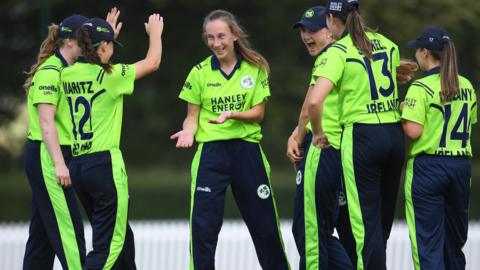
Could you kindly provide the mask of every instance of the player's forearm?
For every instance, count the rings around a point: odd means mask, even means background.
[[[66,164],[59,144],[58,133],[53,119],[41,119],[40,124],[43,140],[52,159],[55,165],[60,164]]]
[[[317,101],[313,101],[309,102],[308,107],[308,113],[310,121],[312,128],[312,133],[315,134],[319,134],[323,133],[322,125],[321,121],[321,117],[323,114],[323,100],[315,100]]]
[[[303,103],[302,109],[300,113],[298,122],[297,127],[297,136],[300,138],[304,138],[306,135],[306,125],[308,122],[309,118],[308,109],[306,105],[306,102]]]
[[[198,129],[198,117],[187,116],[184,121],[183,124],[183,130],[189,131],[190,133],[194,135]]]
[[[232,112],[230,119],[232,119],[244,122],[251,123],[259,123],[263,121],[264,117],[265,106],[263,102],[262,104],[257,105],[246,111],[240,112]]]
[[[148,64],[150,67],[152,72],[157,70],[159,67],[161,62],[162,52],[162,41],[161,37],[153,36],[155,35],[150,35],[149,38],[149,48],[146,55],[145,60]]]

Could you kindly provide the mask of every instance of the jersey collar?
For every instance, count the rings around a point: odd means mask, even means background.
[[[332,46],[334,43],[329,43],[331,44],[326,45],[320,52],[318,55],[320,56],[321,55],[328,50],[328,48]]]
[[[346,29],[342,34],[340,38],[341,39],[342,39],[348,35],[349,33]]]
[[[85,63],[87,62],[84,56],[78,56],[76,60],[76,62]]]
[[[220,64],[218,59],[214,54],[211,59],[211,64],[212,70],[219,70],[224,77],[228,80],[233,77],[233,76],[238,68],[239,70],[242,60],[243,62],[243,56],[240,54],[236,54],[237,62],[230,74],[227,75],[220,67]]]
[[[426,72],[426,76],[432,75],[435,74],[439,74],[440,72],[440,67],[436,67],[434,68],[433,68]]]
[[[67,67],[69,65],[67,61],[65,59],[61,54],[59,50],[56,50],[54,54],[55,54],[55,55],[62,63],[63,67]]]

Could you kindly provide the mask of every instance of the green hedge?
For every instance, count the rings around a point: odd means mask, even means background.
[[[130,219],[177,219],[188,218],[190,201],[190,180],[189,171],[185,168],[157,167],[159,168],[128,168],[130,192]],[[31,198],[31,192],[26,178],[21,171],[16,173],[0,174],[1,183],[0,188],[0,212],[0,221],[15,221],[28,220],[30,212]],[[293,211],[293,201],[295,189],[295,174],[293,169],[285,168],[281,169],[273,165],[272,181],[280,217],[285,218],[291,218]],[[480,193],[480,182],[472,182],[470,213],[470,219],[480,219],[480,198],[472,195]],[[225,212],[225,218],[239,218],[240,214],[235,205],[230,189],[227,193]],[[400,189],[397,207],[396,218],[404,219],[403,181]],[[473,164],[473,179],[480,179],[480,164]]]

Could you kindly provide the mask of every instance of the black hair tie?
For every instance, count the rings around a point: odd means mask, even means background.
[[[447,44],[450,40],[450,37],[446,35],[442,36],[442,38],[443,44]]]

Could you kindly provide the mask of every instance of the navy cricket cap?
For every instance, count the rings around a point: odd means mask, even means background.
[[[425,48],[431,50],[441,51],[450,38],[447,32],[443,28],[439,27],[429,27],[424,29],[424,30],[418,38],[414,40],[407,42],[407,47],[411,49],[421,48]]]
[[[101,42],[105,41],[110,42],[114,42],[116,45],[123,46],[121,43],[116,40],[114,35],[114,31],[110,24],[103,19],[99,18],[93,18],[88,20],[82,25],[87,26],[87,27],[90,33],[92,41],[92,43],[94,47],[98,46]]]
[[[76,33],[77,29],[81,27],[81,26],[89,19],[81,15],[73,15],[64,19],[59,25],[59,30],[58,35],[59,37],[64,39],[69,38],[75,39],[76,37]]]
[[[314,6],[304,12],[301,18],[298,22],[294,24],[293,28],[305,27],[306,28],[312,31],[317,31],[319,30],[327,27],[326,23],[325,8],[322,6]]]
[[[331,14],[343,16],[347,16],[351,11],[355,10],[359,10],[359,0],[330,0],[328,1],[327,2],[326,9],[326,13],[328,14],[332,13]]]

